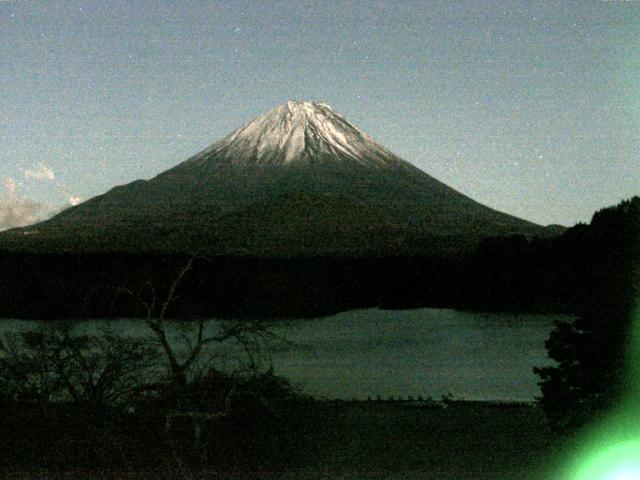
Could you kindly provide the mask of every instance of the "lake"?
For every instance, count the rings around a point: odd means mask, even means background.
[[[341,313],[335,316],[274,323],[272,328],[275,333],[287,339],[287,343],[279,342],[270,352],[275,373],[285,376],[305,392],[318,398],[345,399],[428,397],[438,398],[449,393],[458,399],[531,401],[540,394],[532,367],[550,365],[544,345],[555,320],[569,320],[570,316],[529,314],[477,313],[440,309],[391,310],[366,309]],[[106,326],[127,335],[142,336],[148,332],[143,322],[134,320],[118,320],[100,321],[84,321],[78,328],[84,331],[95,332]],[[4,320],[0,325],[0,333],[31,329],[52,323],[15,320]],[[232,345],[214,350],[221,364],[232,365],[238,353]],[[177,324],[172,324],[171,334],[174,341],[186,341]],[[216,328],[216,320],[207,321],[207,329]]]

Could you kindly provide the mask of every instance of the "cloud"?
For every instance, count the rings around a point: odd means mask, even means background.
[[[75,207],[86,200],[82,197],[66,192],[67,200],[64,204],[52,204],[24,197],[18,193],[18,186],[13,177],[0,177],[0,231],[26,226],[46,220],[68,208]],[[40,163],[36,171],[27,170],[24,175],[31,178],[54,180],[54,173],[45,165]]]
[[[55,211],[50,205],[31,199],[20,196],[16,193],[16,183],[13,178],[9,177],[4,180],[5,194],[0,193],[0,231],[18,227],[26,226],[49,218]]]
[[[82,197],[73,195],[68,198],[68,202],[70,206],[76,206],[83,202],[84,200]]]
[[[5,184],[7,191],[10,196],[15,194],[16,188],[16,183],[14,179],[10,177],[5,180]]]
[[[50,216],[50,211],[48,206],[42,203],[30,199],[21,198],[17,199],[0,199],[0,231],[18,227],[21,227],[36,223],[45,219]]]
[[[40,180],[47,180],[52,181],[55,179],[55,175],[52,169],[42,162],[40,162],[34,170],[25,170],[24,174],[26,178],[32,178]]]

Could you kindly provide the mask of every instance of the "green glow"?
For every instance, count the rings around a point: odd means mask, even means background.
[[[608,442],[605,436],[602,440],[604,447],[596,450],[592,455],[586,455],[568,478],[572,480],[640,480],[640,442],[636,441],[632,441],[615,444],[612,446],[606,446]]]
[[[565,463],[564,474],[557,478],[564,480],[640,480],[640,398],[638,394],[640,390],[640,309],[636,308],[636,312],[632,321],[632,329],[629,336],[630,340],[628,347],[629,368],[626,373],[629,385],[626,396],[604,419],[595,422],[589,431],[582,437],[574,447],[574,451],[570,453],[571,461]]]

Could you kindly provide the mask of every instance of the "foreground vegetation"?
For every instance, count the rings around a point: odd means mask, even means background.
[[[0,353],[0,390],[3,414],[0,424],[0,471],[26,478],[136,478],[427,478],[440,479],[478,478],[524,478],[524,472],[537,469],[543,458],[551,451],[556,438],[547,425],[542,410],[535,406],[463,402],[399,401],[333,402],[308,399],[268,368],[258,369],[256,343],[246,342],[249,353],[241,369],[227,373],[218,368],[216,357],[190,364],[183,377],[176,376],[160,343],[122,337],[114,333],[93,335],[79,333],[70,325],[58,325],[5,338]],[[193,349],[175,357],[179,367],[192,355]],[[156,329],[164,325],[154,317]],[[240,332],[228,326],[226,332]]]
[[[259,425],[241,415],[223,424],[209,424],[197,446],[186,425],[168,435],[160,417],[151,412],[99,417],[67,406],[41,415],[12,416],[10,424],[4,423],[1,429],[20,428],[20,437],[10,436],[3,446],[4,472],[31,472],[34,479],[46,472],[46,478],[121,478],[194,478],[411,479],[456,480],[467,478],[492,480],[518,478],[538,479],[553,458],[559,439],[548,429],[542,411],[534,406],[500,406],[482,403],[454,403],[445,408],[414,408],[399,402],[309,402],[280,403],[285,422],[263,419]]]
[[[0,455],[6,469],[55,471],[99,468],[107,470],[136,469],[166,469],[175,470],[207,467],[223,469],[249,468],[269,463],[286,464],[286,458],[300,442],[301,432],[311,424],[296,412],[306,399],[271,370],[261,372],[255,367],[225,373],[205,362],[201,367],[181,371],[185,376],[178,380],[163,362],[162,352],[148,341],[128,339],[115,334],[87,335],[77,334],[68,327],[20,334],[4,339],[0,355],[0,405],[2,409]]]
[[[542,405],[553,427],[560,431],[572,431],[600,418],[626,395],[632,394],[640,366],[633,364],[638,362],[637,329],[640,318],[636,319],[640,305],[640,196],[595,213],[590,225],[574,229],[568,242],[575,249],[571,254],[582,259],[583,269],[582,274],[588,281],[576,310],[576,320],[557,324],[546,344],[549,356],[557,365],[535,369],[541,379]]]

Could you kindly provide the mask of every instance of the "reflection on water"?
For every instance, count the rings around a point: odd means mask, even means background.
[[[436,309],[389,311],[371,309],[347,312],[321,319],[291,321],[273,324],[274,332],[287,339],[289,343],[278,343],[271,351],[275,373],[284,375],[306,392],[317,397],[351,399],[421,396],[437,398],[450,392],[457,398],[480,399],[533,400],[539,393],[537,378],[532,372],[532,367],[548,365],[544,343],[555,320],[569,319],[565,316],[491,313],[485,314]],[[97,332],[106,327],[130,336],[147,336],[147,326],[140,320],[84,321],[77,329],[87,332]],[[236,345],[224,345],[208,352],[216,356],[216,362],[233,369],[238,350]],[[7,332],[36,328],[41,322],[6,320],[0,326],[0,331]],[[179,344],[187,345],[195,328],[171,325],[171,338]],[[211,319],[206,325],[209,331],[216,330],[217,322]]]

